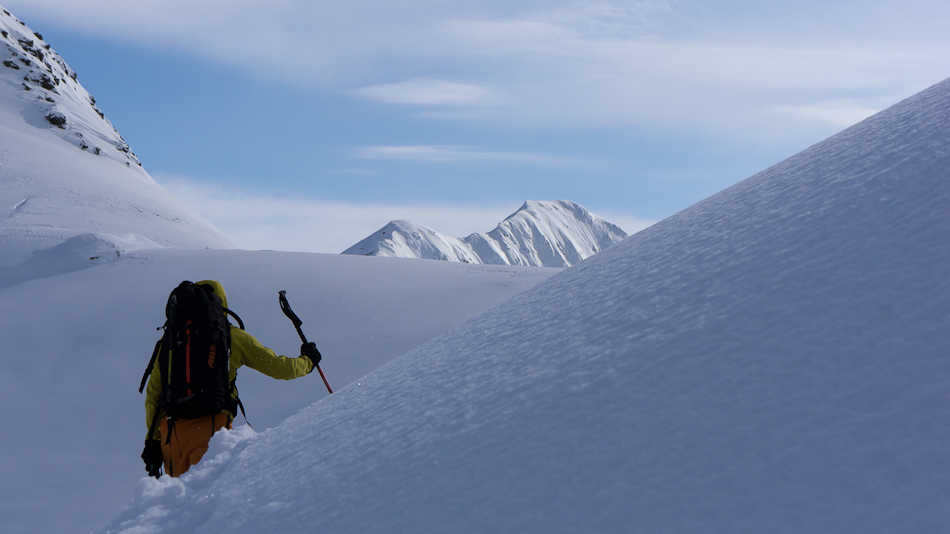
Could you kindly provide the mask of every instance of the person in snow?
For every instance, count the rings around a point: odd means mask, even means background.
[[[230,349],[228,367],[228,382],[230,390],[230,400],[224,410],[193,418],[168,418],[160,403],[163,387],[159,359],[154,358],[148,380],[145,403],[146,421],[148,431],[142,456],[150,475],[157,476],[160,468],[164,467],[165,473],[175,478],[186,472],[199,461],[207,450],[211,437],[218,431],[224,428],[230,429],[239,404],[235,382],[237,369],[245,365],[272,378],[288,380],[305,376],[314,370],[322,358],[314,343],[302,344],[300,357],[279,356],[241,328],[228,324],[230,331]],[[221,284],[213,279],[194,283],[195,286],[209,286],[214,294],[221,300],[223,307],[227,308],[226,295]],[[163,341],[159,341],[154,354],[159,354]]]

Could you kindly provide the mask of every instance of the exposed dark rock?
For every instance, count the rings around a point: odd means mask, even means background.
[[[50,111],[45,117],[49,123],[60,128],[64,128],[67,121],[66,116],[62,112],[56,111]]]
[[[49,91],[56,92],[55,90],[56,82],[54,82],[54,78],[51,77],[45,73],[40,73],[38,74],[32,73],[24,78],[24,80],[36,83],[45,89]]]
[[[11,68],[15,70],[19,70],[20,68],[15,62],[8,60],[3,61],[3,65],[9,68]]]

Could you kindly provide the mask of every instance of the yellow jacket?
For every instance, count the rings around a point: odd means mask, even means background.
[[[229,382],[233,384],[237,373],[237,369],[245,365],[272,378],[288,380],[304,376],[310,373],[315,367],[306,356],[295,357],[279,356],[272,350],[264,346],[250,334],[232,324],[231,329],[231,343],[229,361]],[[160,368],[157,359],[152,368],[145,393],[146,427],[150,428],[158,406],[162,388]],[[228,306],[223,288],[219,282],[210,280],[197,282],[198,285],[211,285],[217,297],[221,297],[224,307]],[[153,434],[145,439],[161,439],[160,431],[157,427]],[[231,394],[232,398],[237,398],[237,389],[232,389]],[[226,409],[221,413],[229,413]]]

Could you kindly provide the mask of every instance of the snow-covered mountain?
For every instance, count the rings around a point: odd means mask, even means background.
[[[425,226],[406,220],[393,221],[342,253],[346,254],[431,259],[483,264],[559,267],[569,267],[628,237],[620,228],[591,213],[581,205],[567,201],[528,201],[489,233],[475,233],[465,238],[449,237]]]
[[[38,33],[33,31],[0,6],[0,187],[0,266],[16,265],[29,258],[34,251],[46,249],[80,235],[90,235],[100,244],[95,248],[121,250],[134,243],[180,248],[228,248],[233,246],[217,229],[164,191],[142,168],[130,148],[96,105],[95,99],[77,82],[78,76]]]
[[[180,479],[142,479],[128,508],[101,532],[389,532],[615,532],[844,533],[947,532],[950,528],[947,504],[950,422],[950,276],[950,83],[949,79],[643,231],[427,343],[260,435],[243,429],[217,435],[206,460]]]

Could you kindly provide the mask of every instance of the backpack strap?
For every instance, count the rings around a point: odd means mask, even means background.
[[[160,419],[161,409],[156,408],[152,421],[150,425],[148,434],[146,439],[152,439],[152,437],[155,433],[156,428],[158,427],[158,423]]]
[[[235,379],[230,382],[230,390],[234,391],[235,395],[231,401],[230,399],[228,408],[231,414],[233,414],[232,420],[236,418],[238,408],[248,427],[251,426],[247,419],[245,409],[239,395],[236,384],[236,374]],[[240,329],[245,330],[244,324],[241,318],[233,311],[225,307],[224,312],[234,318],[237,322]],[[230,344],[230,336],[229,338],[229,346]]]
[[[160,349],[162,345],[163,338],[157,341],[148,365],[146,369],[140,384],[139,393],[141,394],[143,391],[154,366],[156,360],[159,354]]]
[[[241,330],[245,330],[244,324],[240,317],[235,313],[231,310],[225,307],[223,309],[225,313],[235,318],[238,323],[238,325]]]
[[[241,400],[240,399],[236,384],[236,375],[235,379],[230,382],[230,389],[236,393],[234,397],[229,398],[228,405],[228,410],[232,415],[232,421],[236,419],[237,411],[239,409],[243,418],[248,426],[251,426],[247,419],[245,409]]]

